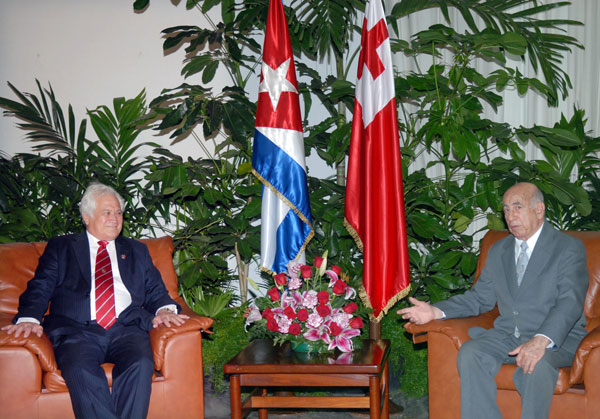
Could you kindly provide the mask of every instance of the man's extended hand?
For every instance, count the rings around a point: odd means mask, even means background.
[[[424,324],[435,319],[443,318],[443,313],[440,309],[429,304],[418,300],[412,297],[409,297],[409,301],[413,306],[398,310],[396,313],[402,315],[402,318],[418,325]]]
[[[153,328],[156,328],[163,324],[168,327],[172,325],[177,326],[182,325],[185,321],[185,320],[189,319],[189,316],[182,314],[177,314],[167,309],[160,309],[157,314],[152,321]]]
[[[32,333],[40,337],[42,336],[43,330],[42,326],[36,323],[32,322],[22,322],[18,324],[12,324],[4,326],[1,330],[7,331],[9,335],[14,333],[14,337],[17,338],[22,335],[25,338],[29,337]]]
[[[516,365],[523,369],[524,373],[529,374],[533,372],[538,361],[544,356],[546,348],[550,342],[550,340],[544,336],[537,335],[527,342],[519,346],[509,353],[510,356],[516,356]]]

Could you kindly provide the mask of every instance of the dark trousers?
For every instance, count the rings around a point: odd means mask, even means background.
[[[108,331],[93,322],[77,331],[70,330],[68,335],[63,335],[54,340],[53,344],[57,363],[68,388],[76,418],[94,418],[103,419],[112,418],[133,419],[146,417],[148,411],[154,362],[148,333],[135,326],[122,326],[118,321]],[[113,381],[111,394],[104,370],[100,367],[101,363],[114,363],[112,374]]]

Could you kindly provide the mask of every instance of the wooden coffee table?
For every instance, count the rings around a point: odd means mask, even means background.
[[[370,409],[370,419],[389,418],[388,358],[390,347],[390,340],[364,340],[361,348],[351,353],[311,354],[292,352],[289,342],[281,346],[274,346],[271,340],[255,340],[224,366],[224,373],[230,375],[231,419],[240,419],[251,409],[259,409],[259,419],[267,419],[269,408],[287,408]],[[368,396],[302,396],[269,394],[267,387],[368,387]],[[256,387],[242,405],[241,390],[243,386]]]

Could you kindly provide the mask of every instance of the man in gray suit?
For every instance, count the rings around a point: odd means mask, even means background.
[[[537,187],[530,183],[519,183],[508,189],[503,198],[504,215],[511,235],[493,245],[488,254],[487,261],[479,279],[473,287],[465,293],[432,305],[410,298],[413,306],[397,311],[405,319],[416,324],[423,324],[435,319],[467,317],[487,312],[497,305],[500,312],[491,330],[476,327],[469,330],[470,341],[465,342],[459,351],[457,362],[461,384],[461,418],[502,418],[496,402],[497,389],[494,379],[503,363],[516,363],[517,367],[513,379],[522,401],[522,418],[547,418],[558,376],[558,368],[571,365],[576,349],[586,333],[583,306],[588,286],[588,277],[585,248],[581,241],[558,231],[545,221],[545,206],[543,196]]]

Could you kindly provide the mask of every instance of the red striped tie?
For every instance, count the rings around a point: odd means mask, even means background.
[[[116,321],[114,294],[112,269],[109,255],[106,248],[108,241],[98,241],[99,249],[96,257],[95,278],[95,289],[96,319],[97,323],[105,329],[109,329]]]

